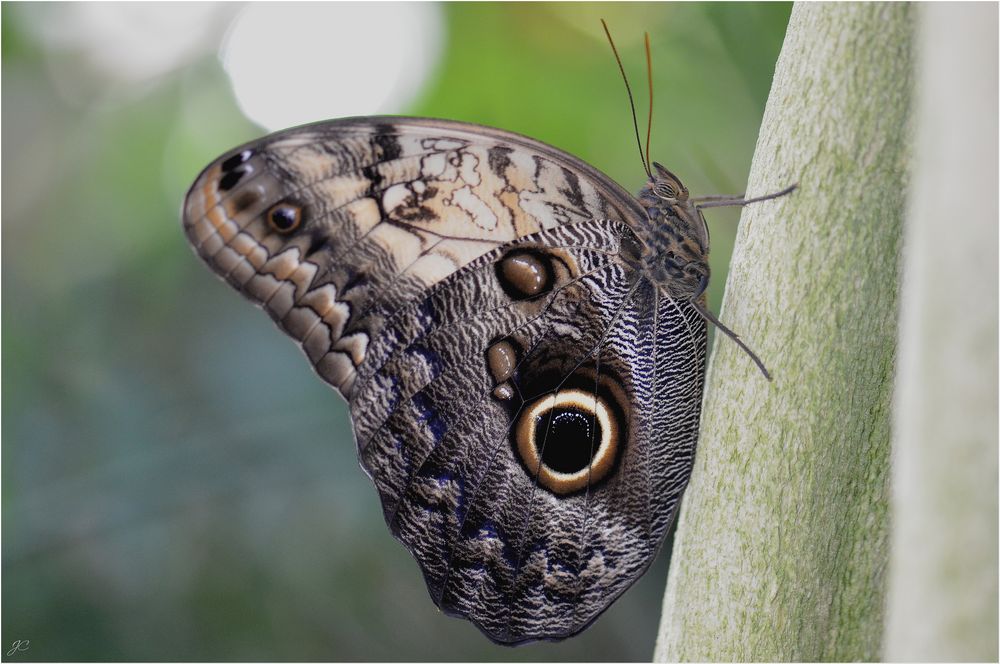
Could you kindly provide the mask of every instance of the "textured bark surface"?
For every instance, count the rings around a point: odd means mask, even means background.
[[[681,514],[655,658],[659,660],[868,660],[880,658],[888,555],[890,412],[896,338],[898,273],[908,158],[913,26],[912,9],[906,4],[806,4],[794,7],[773,82],[750,175],[747,195],[759,195],[798,181],[800,189],[790,197],[749,207],[743,213],[721,318],[754,347],[775,376],[769,384],[731,341],[718,334],[708,375],[698,458]]]
[[[893,537],[885,654],[888,659],[915,661],[998,660],[998,578],[998,443],[997,436],[998,252],[997,155],[998,79],[997,4],[927,4],[919,6],[918,93],[915,109],[916,159],[905,237],[899,357],[894,414],[893,457]]]

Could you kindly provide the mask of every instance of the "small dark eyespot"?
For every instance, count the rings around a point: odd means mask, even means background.
[[[237,169],[226,172],[220,180],[217,188],[221,191],[228,191],[236,185],[246,172],[242,169],[237,167]]]
[[[249,160],[253,155],[253,151],[249,150],[243,150],[223,161],[220,167],[223,172],[228,172],[233,170],[233,169]]]
[[[258,195],[255,191],[246,189],[235,195],[232,202],[233,208],[236,213],[242,212],[248,209],[258,201]]]
[[[486,350],[486,363],[495,384],[499,385],[510,379],[515,373],[521,355],[523,351],[515,340],[509,337],[504,337],[494,341]]]
[[[287,234],[295,230],[300,226],[302,220],[301,207],[287,203],[279,203],[270,209],[267,214],[267,219],[270,226],[273,230],[283,234]]]
[[[552,267],[552,259],[547,253],[536,249],[515,249],[507,254],[495,264],[496,274],[500,284],[504,291],[514,300],[522,300],[540,295],[551,290],[555,282],[555,278]]]

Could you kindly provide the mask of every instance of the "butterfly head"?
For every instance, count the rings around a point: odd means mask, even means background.
[[[648,220],[639,231],[646,249],[642,258],[644,272],[674,297],[698,298],[707,286],[710,272],[708,267],[709,237],[706,221],[700,210],[690,199],[688,190],[674,174],[657,162],[652,162],[655,169],[649,180],[639,192],[637,198],[646,211]]]

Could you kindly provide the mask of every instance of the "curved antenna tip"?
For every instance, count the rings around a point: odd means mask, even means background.
[[[636,139],[643,167],[648,177],[652,178],[652,174],[649,166],[648,159],[644,156],[642,144],[639,132],[634,100],[628,80],[620,57],[611,35],[609,28],[605,20],[602,17],[600,20],[612,50],[617,63],[625,85],[630,105]],[[648,46],[648,36],[647,38],[647,48]]]

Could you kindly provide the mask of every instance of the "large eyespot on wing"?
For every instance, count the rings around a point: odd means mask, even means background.
[[[504,491],[517,474],[494,469],[481,480],[485,491],[467,505],[462,531],[466,537],[451,555],[450,571],[442,597],[468,609],[475,620],[491,625],[495,639],[505,642],[572,636],[590,624],[648,568],[670,526],[691,471],[698,424],[704,367],[705,326],[691,307],[663,300],[648,283],[640,282],[628,290],[601,288],[592,295],[599,316],[575,314],[575,321],[602,319],[597,343],[583,342],[591,353],[554,374],[565,376],[554,383],[549,358],[553,353],[542,345],[522,362],[518,392],[525,394],[525,407],[515,414],[510,444],[522,469],[536,472],[531,492]],[[492,532],[507,545],[505,559],[512,561],[512,574],[501,578],[499,593],[481,580],[478,595],[464,595],[484,551],[478,545],[484,532]],[[479,608],[489,596],[519,598],[496,613]],[[582,470],[580,451],[590,458],[587,486],[575,485],[573,475]],[[552,412],[570,413],[563,432],[554,429]],[[534,446],[538,456],[523,452],[526,441]],[[560,450],[550,456],[548,449],[554,442]]]
[[[508,362],[517,359],[512,337],[506,350],[489,351],[490,340],[516,328],[539,329],[548,310],[557,303],[577,307],[585,294],[577,280],[594,278],[593,271],[607,272],[611,253],[605,247],[592,248],[584,244],[570,248],[540,247],[535,239],[580,242],[580,228],[570,227],[527,237],[523,242],[496,250],[435,286],[424,299],[387,316],[383,333],[369,348],[369,360],[361,369],[350,406],[362,465],[398,464],[372,473],[390,521],[407,475],[396,451],[424,453],[437,441],[422,435],[404,436],[399,444],[392,439],[390,422],[407,414],[400,409],[417,408],[428,396],[426,389],[434,382],[448,388],[474,381],[488,391],[502,368],[500,355],[506,351]],[[551,267],[554,276],[545,294],[530,300],[515,300],[508,295],[496,273],[496,265],[515,252],[529,247],[537,256],[547,252],[559,267]],[[419,413],[412,409],[408,414],[430,420],[430,410]],[[461,400],[444,397],[448,407],[460,405]],[[494,357],[491,366],[486,355]]]
[[[535,300],[514,299],[504,290],[495,265],[521,249],[516,246],[499,250],[440,285],[442,297],[412,311],[417,324],[399,321],[391,328],[406,329],[404,346],[367,382],[359,382],[356,406],[368,413],[357,432],[362,463],[379,488],[390,528],[418,559],[435,601],[446,611],[472,618],[490,637],[504,642],[505,602],[519,602],[511,587],[517,515],[522,515],[534,479],[519,464],[510,443],[511,412],[521,395],[509,401],[498,400],[494,393],[498,378],[515,386],[522,382],[519,367],[528,358],[544,373],[553,374],[585,356],[586,336],[596,331],[567,329],[590,301],[589,291],[628,282],[627,272],[605,250],[567,249],[561,258],[572,266]],[[492,500],[504,512],[493,516],[481,541],[462,532],[465,510],[492,491],[495,498],[523,498],[512,513],[508,504]],[[531,250],[541,261],[546,249],[538,244],[557,247],[576,226],[531,236]],[[475,580],[457,576],[447,581],[452,550],[464,561],[466,554],[478,559]],[[371,413],[378,411],[366,405],[368,391],[375,392],[372,402],[386,395],[394,406],[374,430]],[[517,362],[513,371],[488,360],[489,349],[501,334],[510,341],[500,353]],[[481,545],[489,549],[481,556],[474,550]],[[553,355],[560,341],[569,345]],[[545,629],[558,633],[557,625],[548,625]],[[511,540],[503,540],[509,528]]]
[[[618,258],[620,228],[605,222],[590,222],[546,231],[498,249],[438,284],[426,297],[390,317],[371,354],[380,362],[363,367],[351,405],[362,464],[379,489],[388,526],[419,562],[433,599],[445,612],[468,618],[499,643],[566,638],[586,627],[647,568],[667,530],[690,467],[697,424],[705,329],[693,327],[694,338],[677,345],[676,321],[698,325],[696,312],[673,313],[670,332],[659,326],[661,306],[653,289]],[[657,357],[657,335],[670,340],[673,354],[702,353],[701,358]],[[668,438],[661,439],[650,418],[667,419]],[[510,289],[511,270],[523,288]],[[653,416],[661,405],[678,412]]]
[[[631,406],[619,379],[605,371],[602,376],[599,366],[582,368],[554,381],[553,387],[544,394],[525,403],[516,415],[511,437],[516,455],[541,488],[559,496],[571,495],[597,485],[610,475],[622,455],[628,436],[628,423]]]
[[[224,154],[201,173],[185,198],[183,226],[194,251],[223,279],[264,310],[298,342],[321,377],[348,397],[371,343],[379,335],[380,318],[369,312],[395,309],[421,296],[429,287],[498,246],[549,227],[597,219],[638,220],[644,213],[630,195],[608,178],[576,158],[534,140],[508,132],[456,122],[402,118],[358,118],[314,124],[273,134]]]

